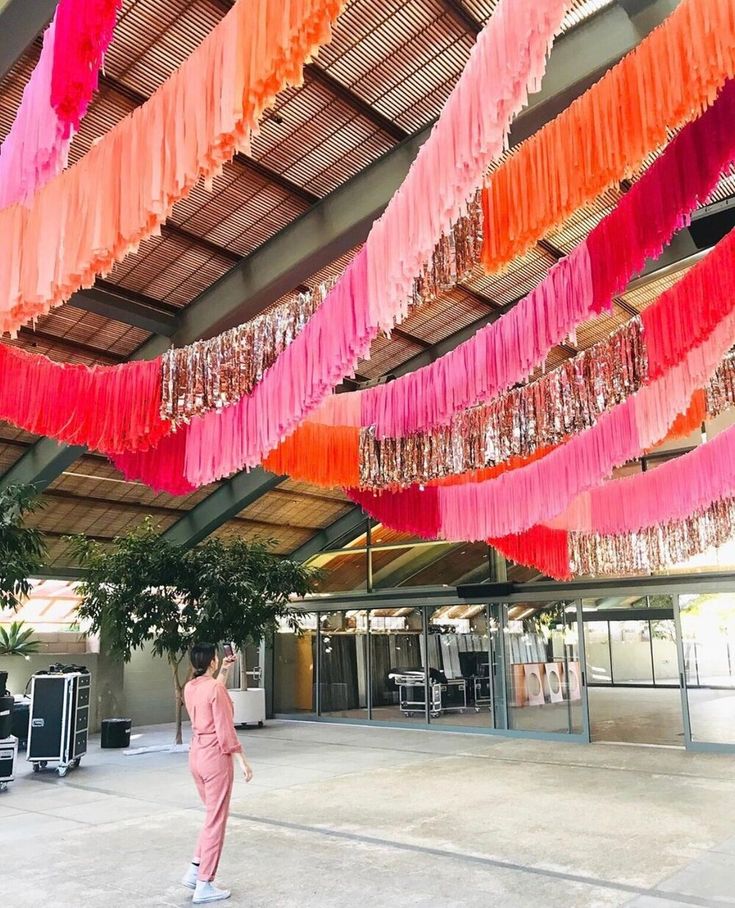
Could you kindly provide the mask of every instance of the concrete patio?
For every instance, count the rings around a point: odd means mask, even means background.
[[[678,749],[546,743],[467,735],[271,721],[264,729],[241,733],[256,773],[250,786],[238,779],[219,881],[233,890],[232,906],[369,906],[373,908],[456,906],[638,906],[735,906],[735,757],[690,754]],[[22,758],[16,780],[0,799],[0,903],[5,908],[115,908],[119,906],[186,906],[191,894],[179,885],[202,817],[184,754],[157,753],[134,756],[102,749],[94,738],[89,756],[63,780],[54,773],[32,774]],[[171,727],[137,729],[136,746],[170,742]]]

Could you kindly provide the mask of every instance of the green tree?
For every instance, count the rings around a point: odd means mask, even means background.
[[[210,539],[191,551],[169,542],[149,522],[116,540],[110,549],[82,536],[71,539],[72,549],[86,573],[77,590],[81,598],[77,617],[88,625],[90,632],[101,634],[109,650],[129,662],[133,651],[150,645],[156,655],[167,660],[172,670],[175,699],[176,743],[182,743],[183,691],[189,672],[181,666],[195,641],[233,641],[242,651],[247,643],[257,643],[274,629],[279,618],[293,618],[289,603],[292,595],[304,596],[312,589],[314,573],[303,565],[272,555],[269,541],[246,542],[241,539]]]
[[[0,610],[17,609],[23,599],[29,595],[32,589],[30,577],[38,573],[45,563],[47,552],[43,535],[40,530],[26,525],[26,518],[42,506],[41,499],[35,487],[27,485],[13,485],[0,490]]]

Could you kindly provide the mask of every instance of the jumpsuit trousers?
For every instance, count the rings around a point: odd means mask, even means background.
[[[205,821],[199,837],[195,855],[199,862],[198,880],[214,881],[223,847],[234,777],[232,753],[242,751],[234,728],[232,703],[224,686],[207,675],[190,680],[185,689],[185,700],[192,723],[193,735],[189,759],[189,766],[201,799],[206,809]]]

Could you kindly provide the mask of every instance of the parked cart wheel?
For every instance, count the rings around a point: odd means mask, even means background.
[[[58,773],[59,777],[65,777],[68,771],[69,767],[67,766],[59,766],[58,769]]]
[[[7,791],[8,786],[8,782],[0,782],[0,792],[4,792]]]

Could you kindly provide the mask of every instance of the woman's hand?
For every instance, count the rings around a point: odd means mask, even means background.
[[[236,656],[223,657],[223,659],[216,679],[225,685],[228,678],[229,672],[236,660]]]
[[[244,757],[242,753],[237,753],[236,755],[240,764],[242,770],[245,777],[245,782],[250,782],[253,777],[253,771],[251,767]]]

